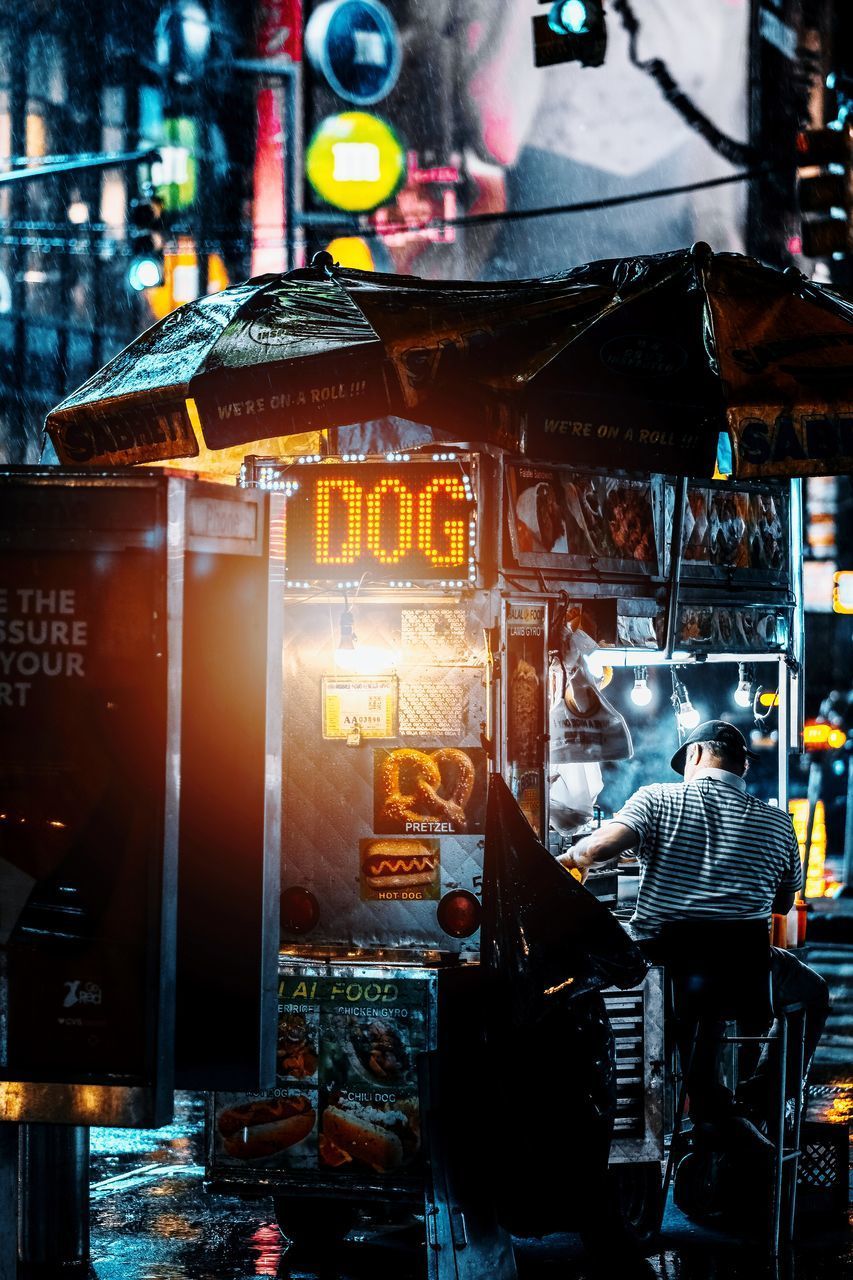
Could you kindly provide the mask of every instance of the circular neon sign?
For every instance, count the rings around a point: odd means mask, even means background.
[[[381,0],[328,0],[312,12],[305,31],[305,48],[311,63],[321,70],[332,89],[346,101],[362,106],[371,105],[383,99],[393,88],[398,78],[402,60],[400,36],[394,19]]]
[[[329,204],[348,212],[368,212],[389,201],[406,177],[406,158],[403,146],[392,128],[380,118],[365,112],[353,111],[327,117],[319,126],[310,140],[306,154],[306,174],[311,185],[318,195]]]

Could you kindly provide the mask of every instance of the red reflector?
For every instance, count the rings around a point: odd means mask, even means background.
[[[282,929],[287,932],[303,934],[313,929],[318,922],[320,914],[319,904],[315,896],[303,887],[295,886],[287,889],[281,896],[280,911],[280,920]]]
[[[464,890],[456,890],[445,895],[438,904],[437,911],[438,922],[443,931],[452,937],[463,938],[472,935],[480,926],[482,908],[479,900],[474,894]]]

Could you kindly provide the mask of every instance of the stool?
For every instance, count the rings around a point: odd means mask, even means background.
[[[779,1050],[776,1079],[771,1082],[775,1110],[768,1137],[773,1147],[773,1171],[768,1229],[769,1252],[774,1259],[779,1253],[786,1171],[788,1184],[786,1241],[792,1236],[796,1203],[796,1184],[802,1110],[802,1088],[796,1089],[790,1146],[785,1143],[787,1067],[792,1047],[789,1020],[799,1015],[798,1033],[792,1042],[797,1081],[801,1081],[804,1062],[804,1007],[797,1003],[774,1009],[770,967],[770,948],[767,925],[764,921],[717,920],[673,922],[666,924],[650,949],[656,963],[664,963],[671,985],[673,1017],[689,1029],[679,1050],[682,1073],[662,1193],[660,1216],[661,1223],[676,1161],[690,1146],[690,1136],[681,1130],[698,1040],[709,1023],[749,1023],[765,1026],[777,1019]],[[776,1039],[770,1032],[760,1035],[724,1034],[719,1044],[767,1044]]]

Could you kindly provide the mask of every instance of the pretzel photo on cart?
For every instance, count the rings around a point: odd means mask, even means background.
[[[375,752],[374,791],[374,827],[379,834],[439,832],[468,835],[482,824],[482,800],[477,757],[482,751],[442,747],[431,750],[404,748]]]

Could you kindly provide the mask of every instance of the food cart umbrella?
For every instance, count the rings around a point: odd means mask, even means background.
[[[598,262],[544,280],[497,283],[447,283],[332,268],[329,260],[280,276],[264,276],[188,304],[143,334],[49,415],[46,423],[62,463],[106,465],[194,456],[200,446],[218,449],[395,414],[433,427],[455,442],[497,442],[541,459],[696,475],[712,474],[720,430],[731,434],[735,474],[791,476],[853,471],[853,305],[793,270],[783,272],[736,254],[713,254],[705,244],[672,253]]]

